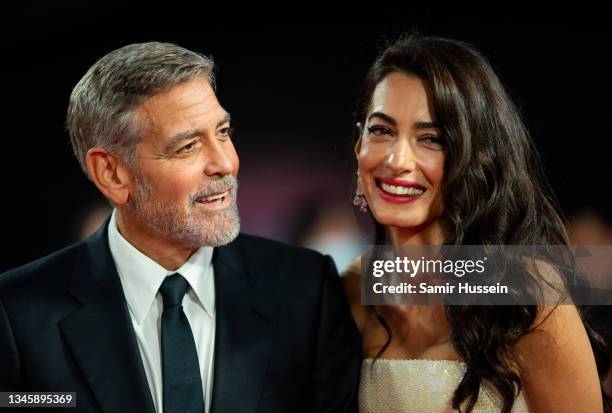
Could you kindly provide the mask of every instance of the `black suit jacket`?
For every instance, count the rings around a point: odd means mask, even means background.
[[[360,338],[352,319],[331,259],[314,252],[251,236],[241,235],[227,246],[215,248],[213,256],[216,296],[216,326],[212,404],[213,413],[288,412],[355,412],[361,355]],[[76,391],[77,408],[65,408],[69,412],[154,412],[154,407],[120,281],[108,245],[107,224],[89,239],[19,268],[0,275],[0,391]]]

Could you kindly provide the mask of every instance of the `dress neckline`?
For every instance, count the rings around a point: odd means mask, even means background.
[[[416,364],[421,363],[439,363],[443,364],[448,363],[452,364],[465,365],[465,362],[459,360],[439,359],[409,359],[387,358],[380,358],[376,359],[376,363],[383,362],[389,362],[412,363]],[[371,357],[362,358],[364,362],[374,362],[375,359]]]

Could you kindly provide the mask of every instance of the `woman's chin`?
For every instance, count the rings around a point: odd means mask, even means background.
[[[411,239],[417,234],[419,238],[413,238],[425,240],[429,243],[437,244],[442,242],[444,238],[440,219],[427,216],[420,216],[417,214],[412,214],[408,217],[395,214],[376,214],[374,211],[374,216],[377,222],[385,227],[391,238],[399,239]]]
[[[384,215],[378,216],[375,215],[376,221],[380,224],[386,227],[392,227],[396,229],[409,229],[413,228],[415,229],[421,227],[425,222],[425,220],[415,218],[415,217],[408,218],[404,218],[396,216],[388,216]]]

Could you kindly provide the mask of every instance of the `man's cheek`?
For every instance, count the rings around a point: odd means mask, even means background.
[[[239,168],[239,162],[240,164],[239,158],[236,152],[234,150],[234,154],[232,162],[234,166],[233,169],[232,173],[235,178],[238,174]]]

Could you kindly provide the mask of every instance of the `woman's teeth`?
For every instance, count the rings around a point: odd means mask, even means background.
[[[399,186],[387,184],[388,183],[381,182],[381,188],[386,192],[396,195],[419,195],[426,191],[425,190],[412,187]]]

